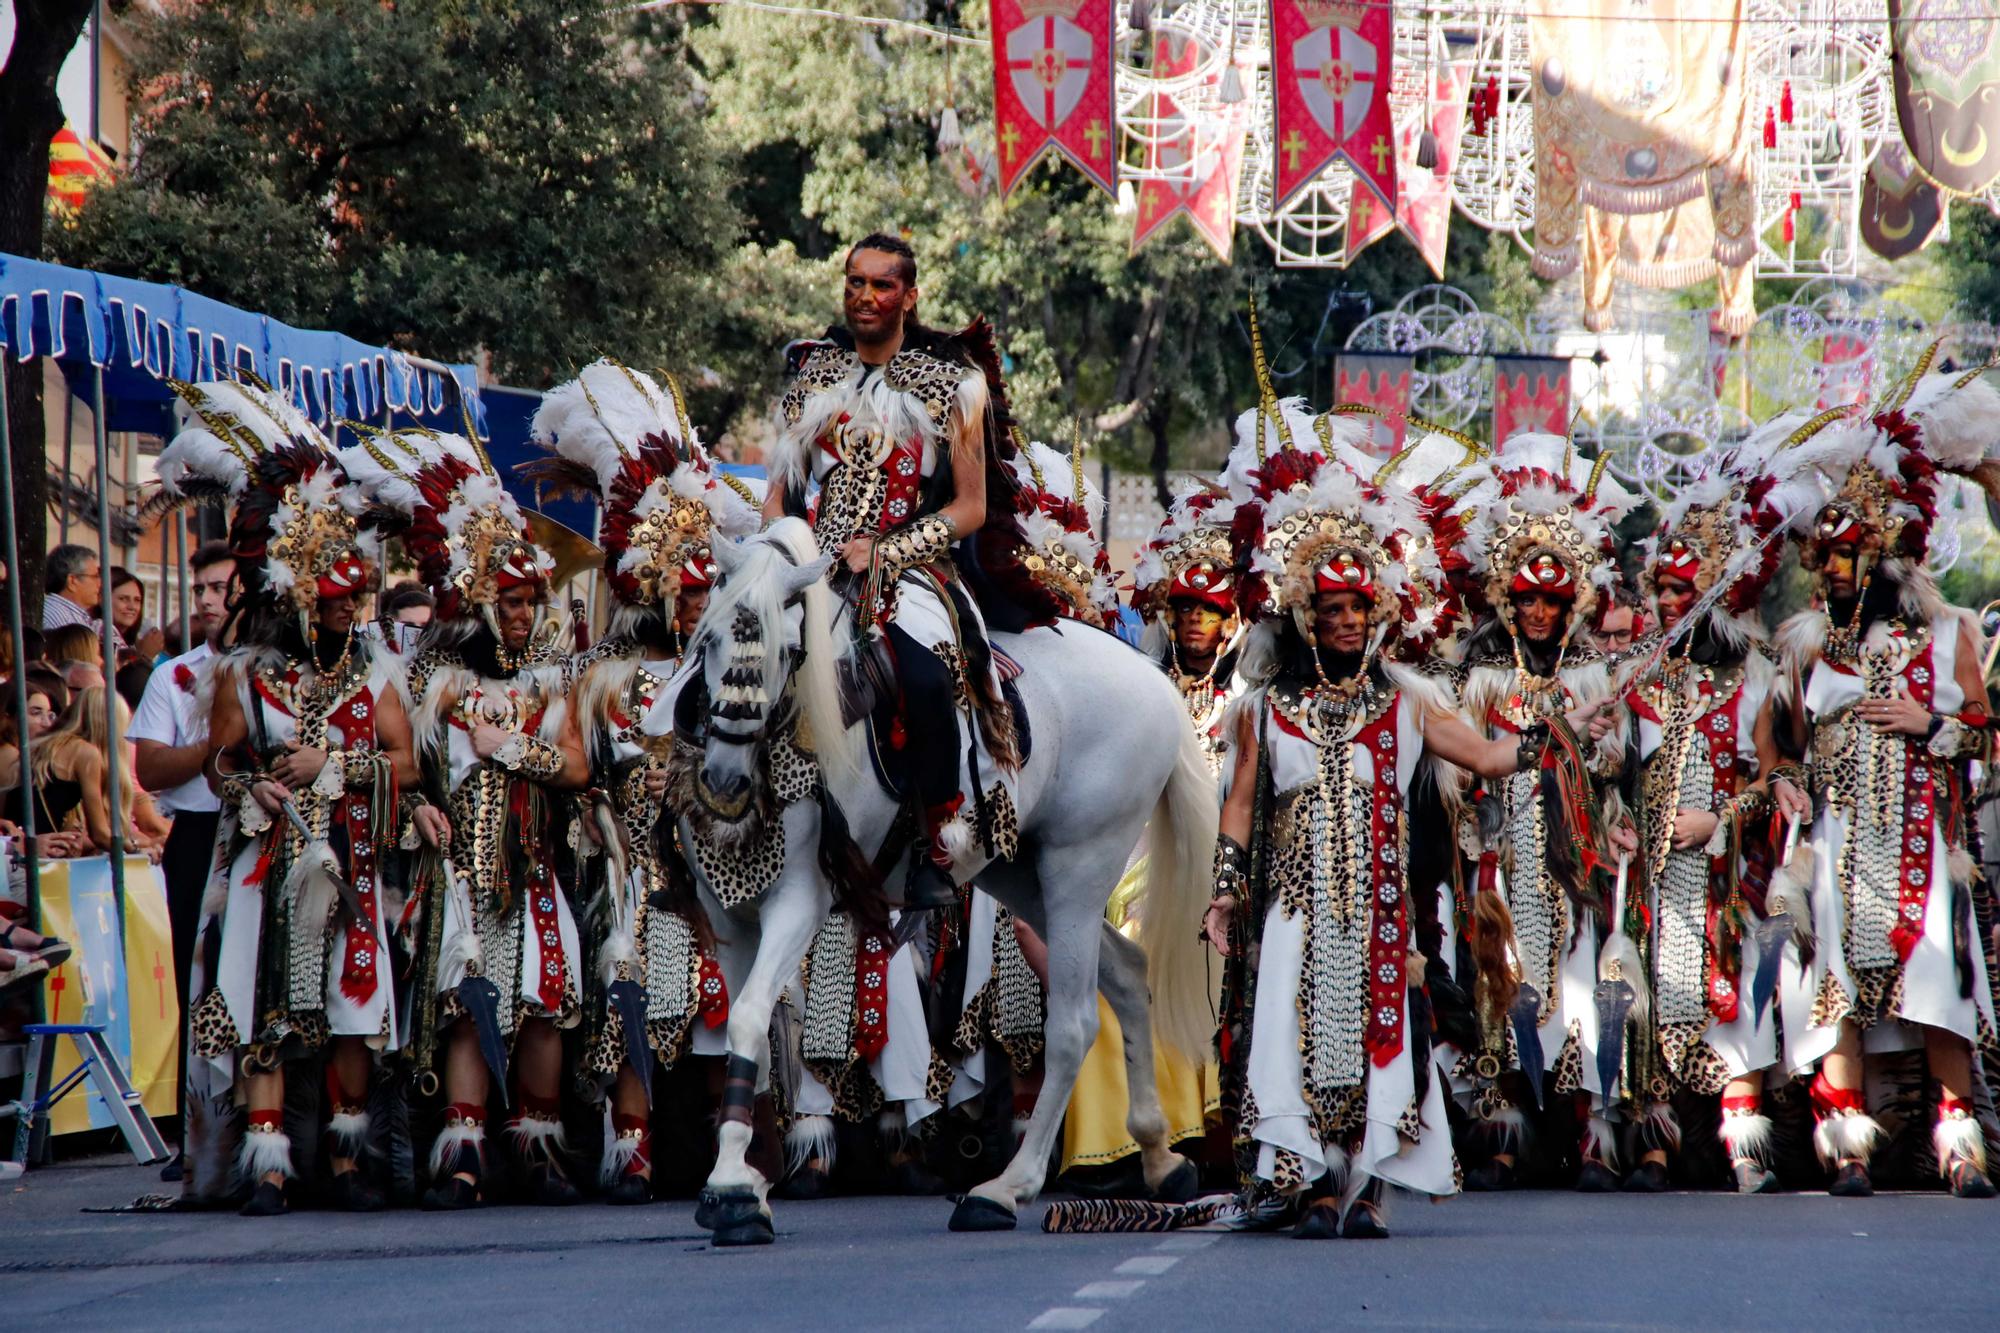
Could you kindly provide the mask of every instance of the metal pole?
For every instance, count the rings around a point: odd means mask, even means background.
[[[75,397],[64,380],[64,397],[63,466],[62,484],[58,490],[59,502],[61,509],[61,544],[69,544],[73,509],[70,504],[70,480],[73,474],[73,416]]]
[[[185,509],[177,508],[175,512],[177,562],[178,570],[179,612],[182,652],[192,651],[194,646],[189,641],[191,632],[188,534]]]
[[[15,649],[11,686],[18,724],[19,788],[22,793],[21,827],[23,835],[27,919],[38,932],[43,924],[39,910],[38,860],[35,848],[35,810],[27,684],[24,669],[24,630],[20,580],[20,569],[12,473],[13,459],[5,389],[7,357],[0,357],[0,542],[4,542],[9,576],[7,583],[7,615]],[[37,986],[33,1005],[38,1019],[41,1011],[41,990]],[[40,361],[35,362],[35,373],[41,373]]]
[[[117,667],[113,644],[114,629],[110,613],[110,518],[107,417],[108,413],[102,366],[93,369],[94,391],[94,444],[98,486],[97,507],[101,586],[100,638],[104,663],[107,740],[106,750],[108,798],[111,814],[110,869],[115,900],[123,912],[125,900],[124,865],[124,825],[126,814],[121,801],[121,737],[117,714],[117,696],[113,683]]]

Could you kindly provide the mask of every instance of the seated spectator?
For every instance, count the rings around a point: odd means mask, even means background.
[[[104,685],[104,664],[99,633],[88,625],[72,624],[47,632],[47,661],[61,673],[66,684],[73,690]]]
[[[11,688],[0,693],[0,810],[6,817],[0,819],[0,836],[20,838],[22,831],[17,821],[21,813],[20,788],[19,726],[15,715],[16,701]],[[69,695],[62,682],[44,669],[30,672],[28,679],[29,736],[36,746],[53,731],[69,704]],[[92,852],[88,836],[82,832],[50,828],[37,823],[36,851],[40,857],[53,858],[88,855]]]
[[[35,823],[38,830],[62,831],[79,829],[87,836],[91,852],[109,851],[112,843],[113,817],[109,786],[107,699],[114,696],[102,685],[80,691],[55,729],[35,747],[33,757]],[[154,850],[163,844],[167,827],[147,797],[141,804],[133,779],[130,757],[121,764],[118,815],[131,833],[127,843],[137,849]],[[0,814],[19,824],[25,807],[18,787],[0,801]],[[120,699],[121,734],[128,712]]]
[[[135,575],[122,567],[113,566],[110,580],[111,616],[114,630],[123,647],[119,653],[121,667],[132,661],[154,664],[164,648],[164,635],[158,626],[145,624],[145,586]],[[97,611],[101,620],[102,607]]]

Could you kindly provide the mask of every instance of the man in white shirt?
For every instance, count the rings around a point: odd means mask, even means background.
[[[173,821],[161,862],[167,885],[177,987],[185,1014],[200,907],[215,845],[220,806],[201,769],[208,749],[205,718],[197,716],[197,694],[216,655],[234,582],[235,560],[226,542],[204,543],[192,556],[190,633],[198,642],[192,650],[159,666],[150,678],[127,735],[135,744],[137,781]]]

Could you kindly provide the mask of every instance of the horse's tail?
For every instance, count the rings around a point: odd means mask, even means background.
[[[1215,1029],[1214,997],[1199,932],[1212,894],[1212,866],[1219,814],[1214,775],[1193,728],[1180,724],[1180,745],[1173,773],[1161,795],[1148,830],[1148,865],[1145,891],[1139,903],[1139,939],[1146,952],[1154,1033],[1160,1040],[1199,1066],[1208,1059]]]

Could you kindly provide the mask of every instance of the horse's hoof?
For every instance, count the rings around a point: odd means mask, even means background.
[[[705,1188],[699,1195],[695,1215],[696,1224],[719,1235],[726,1230],[738,1229],[759,1220],[766,1234],[765,1241],[741,1240],[720,1243],[748,1244],[769,1242],[771,1228],[768,1212],[753,1190],[742,1188],[719,1191]]]
[[[1014,1211],[995,1201],[981,1196],[967,1195],[958,1202],[950,1219],[949,1230],[956,1232],[977,1232],[1008,1231],[1016,1228],[1017,1220]]]
[[[774,1242],[774,1232],[771,1219],[760,1212],[739,1221],[718,1225],[712,1233],[711,1244],[716,1247],[726,1247],[768,1245]]]
[[[1167,1174],[1153,1192],[1154,1201],[1166,1203],[1187,1203],[1195,1197],[1199,1189],[1198,1173],[1193,1163],[1184,1159]]]

